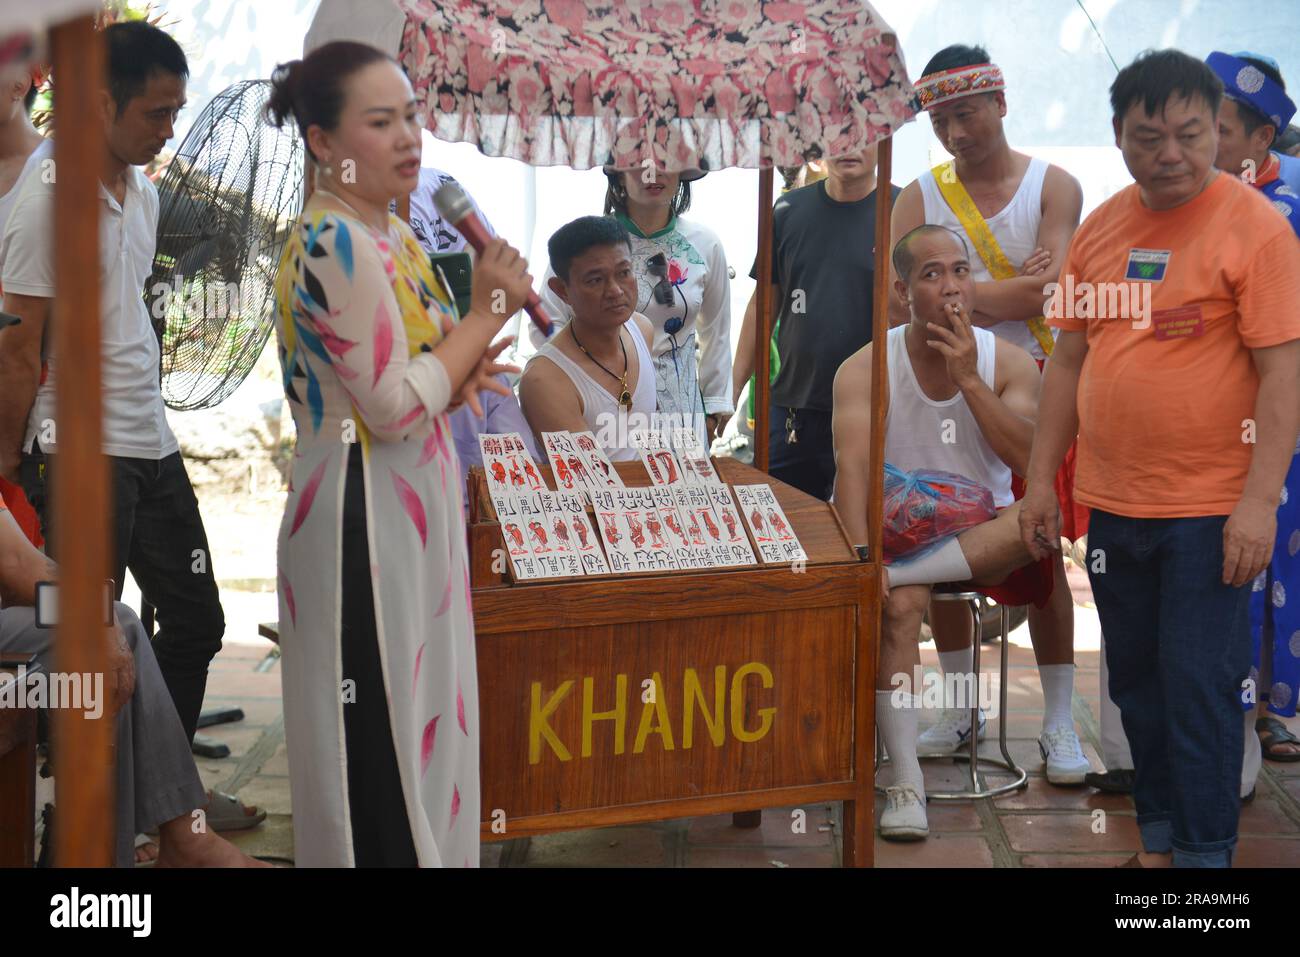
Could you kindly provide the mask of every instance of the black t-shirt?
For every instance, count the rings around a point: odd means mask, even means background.
[[[773,404],[798,409],[832,410],[834,377],[842,362],[872,340],[876,191],[856,202],[838,202],[827,196],[825,179],[782,196],[774,206],[773,279],[783,290],[777,341],[780,369],[771,390]],[[756,260],[750,278],[758,279]],[[891,185],[894,200],[901,190]]]

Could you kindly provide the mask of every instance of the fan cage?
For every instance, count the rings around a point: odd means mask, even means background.
[[[304,152],[301,141],[291,128],[277,129],[264,118],[270,81],[256,80],[237,83],[219,94],[200,114],[159,182],[160,218],[153,272],[144,294],[160,340],[162,394],[168,408],[184,411],[214,407],[231,395],[254,368],[273,327],[274,284],[279,258],[302,205]]]

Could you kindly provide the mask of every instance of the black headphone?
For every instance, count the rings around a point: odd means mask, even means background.
[[[653,289],[653,299],[661,305],[672,305],[680,292],[667,278],[668,267],[665,255],[660,251],[650,258],[647,264],[649,273],[658,279]],[[682,330],[686,320],[685,310],[683,315],[672,317],[665,321],[664,331],[671,336]],[[684,310],[688,308],[684,295],[682,295]]]

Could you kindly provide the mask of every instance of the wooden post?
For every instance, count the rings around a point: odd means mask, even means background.
[[[767,473],[769,466],[770,350],[772,305],[771,301],[773,225],[773,167],[759,170],[758,267],[756,306],[755,387],[751,395],[754,405],[754,435],[755,445],[754,468]],[[761,826],[761,810],[733,813],[733,827],[749,829]]]
[[[59,77],[54,99],[59,131],[55,139],[56,175],[54,241],[57,257],[53,325],[54,348],[60,360],[56,391],[57,466],[53,475],[52,506],[58,511],[54,529],[60,564],[59,624],[54,645],[58,672],[103,676],[103,693],[108,694],[104,582],[109,576],[109,474],[102,447],[101,343],[98,227],[100,166],[105,148],[102,122],[97,106],[104,70],[102,43],[88,15],[51,29],[52,61]],[[99,719],[91,720],[82,709],[54,709],[56,801],[60,814],[55,836],[55,863],[64,867],[111,866],[115,842],[112,758],[113,718],[106,705]]]
[[[892,172],[892,136],[880,140],[878,148],[874,236],[873,343],[872,438],[869,456],[869,470],[872,477],[868,506],[868,531],[872,565],[876,566],[874,573],[878,578],[882,562],[881,538],[883,519],[885,421],[889,392],[886,342],[888,331],[888,310],[890,290],[890,271],[888,263],[891,252],[890,221],[892,210],[891,180]],[[875,611],[878,632],[880,610],[878,606]]]
[[[37,733],[36,708],[0,708],[0,823],[0,868],[32,867],[35,859],[34,827],[35,809]],[[27,690],[20,686],[18,671],[20,667],[28,669],[23,683],[31,684],[38,670],[35,654],[17,653],[0,656],[0,691],[21,694]]]
[[[868,539],[871,557],[869,577],[865,582],[859,610],[859,629],[855,660],[859,665],[855,673],[855,723],[854,764],[858,798],[844,803],[843,859],[846,866],[873,867],[874,851],[875,704],[882,611],[880,591],[883,503],[884,427],[888,389],[887,349],[883,348],[888,333],[888,314],[892,157],[892,137],[879,141],[877,163],[876,214],[872,238],[875,266],[873,288],[873,341],[872,439],[869,451],[869,472],[872,477],[868,505]]]
[[[772,259],[773,233],[773,167],[767,167],[759,171],[759,229],[756,308],[755,387],[753,398],[755,411],[754,422],[755,453],[754,468],[767,473],[769,466],[769,445],[770,367]]]

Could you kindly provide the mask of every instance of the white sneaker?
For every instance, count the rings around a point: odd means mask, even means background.
[[[880,834],[883,839],[899,841],[915,841],[925,839],[929,834],[924,795],[912,785],[905,783],[885,788],[886,804],[880,820]]]
[[[1073,785],[1082,784],[1086,775],[1091,769],[1090,763],[1083,753],[1078,737],[1072,727],[1062,727],[1042,734],[1039,739],[1040,751],[1046,764],[1046,775],[1049,782],[1056,785]]]
[[[969,724],[969,711],[965,709],[944,709],[942,716],[938,722],[919,735],[917,743],[918,757],[944,756],[952,754],[969,744],[970,731]],[[986,718],[982,709],[979,713],[978,730],[978,740],[984,740],[986,731]]]

